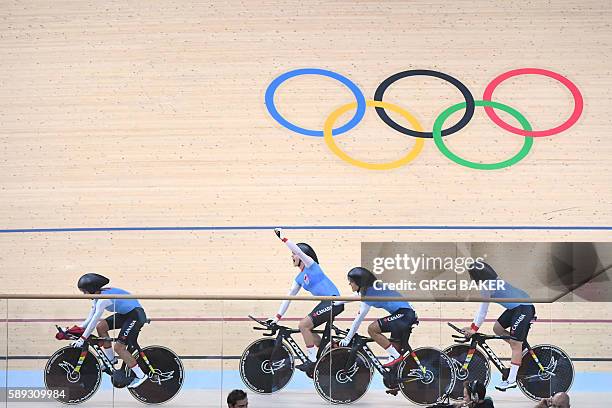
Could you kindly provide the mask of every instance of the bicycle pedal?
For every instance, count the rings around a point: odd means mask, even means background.
[[[399,388],[393,388],[395,389],[390,389],[386,390],[386,393],[394,396],[397,396],[399,392]]]

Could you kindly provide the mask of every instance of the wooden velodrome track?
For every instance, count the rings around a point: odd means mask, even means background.
[[[609,241],[612,224],[612,176],[610,127],[610,60],[612,4],[606,1],[562,1],[550,3],[398,1],[224,2],[3,2],[0,6],[0,145],[2,154],[0,180],[0,293],[75,293],[75,280],[86,270],[110,275],[114,285],[145,294],[285,294],[294,274],[287,251],[267,227],[285,225],[290,239],[312,242],[327,273],[347,295],[345,272],[359,263],[361,241]],[[577,85],[584,98],[584,111],[575,126],[557,136],[537,138],[528,157],[513,167],[486,172],[459,166],[442,155],[430,139],[413,163],[393,170],[374,171],[352,166],[331,153],[322,138],[302,136],[280,126],[267,112],[263,97],[268,84],[283,72],[306,67],[329,69],[349,77],[369,99],[380,82],[395,72],[411,69],[436,69],[460,79],[479,100],[491,79],[513,68],[534,67],[557,71]],[[279,302],[143,301],[150,317],[159,319],[142,332],[143,343],[162,343],[187,356],[237,356],[255,336],[244,318],[248,313],[265,316],[275,313]],[[589,361],[576,362],[576,369],[588,374],[612,371],[612,363],[592,360],[609,357],[612,330],[609,302],[539,305],[539,317],[555,321],[536,324],[531,342],[552,342]],[[10,319],[0,330],[0,345],[11,356],[46,356],[59,346],[52,338],[53,323],[67,324],[86,315],[88,302],[82,301],[0,300],[0,311]],[[574,106],[570,92],[553,79],[532,75],[509,79],[495,91],[494,99],[519,109],[536,130],[554,127],[568,118]],[[339,106],[355,100],[347,89],[329,78],[310,75],[286,81],[275,94],[279,112],[300,126],[321,130],[326,117]],[[470,124],[456,135],[445,138],[451,150],[473,161],[493,162],[507,159],[520,149],[525,138],[499,129],[478,106]],[[441,110],[463,100],[455,88],[435,78],[414,77],[401,80],[390,88],[384,98],[405,108],[428,130]],[[389,129],[369,107],[361,124],[337,140],[341,147],[362,160],[377,162],[395,160],[412,148],[415,140]],[[475,304],[417,304],[419,315],[428,318],[414,334],[414,345],[448,345],[450,336],[444,321],[471,318]],[[265,399],[253,397],[259,406],[322,406],[313,390],[304,389]],[[9,359],[9,374],[40,372],[45,360]],[[220,370],[222,360],[185,360],[188,370]],[[184,390],[178,406],[194,406],[203,400],[197,386]],[[581,393],[581,407],[602,406],[592,392],[609,392],[609,387]],[[292,305],[288,315],[300,318],[313,304],[301,302]],[[518,392],[505,398],[507,406],[528,406]],[[376,406],[387,399],[381,395],[363,401],[361,406]],[[220,406],[220,391],[211,390],[210,406]],[[540,226],[544,229],[499,229],[494,226]],[[235,359],[223,362],[224,370],[237,370]],[[443,226],[488,227],[479,229],[448,229]],[[494,318],[500,309],[495,305],[489,317]],[[345,318],[357,310],[351,305]],[[189,227],[237,227],[198,229]]]

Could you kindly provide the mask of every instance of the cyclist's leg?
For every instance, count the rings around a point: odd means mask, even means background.
[[[401,355],[399,352],[400,346],[391,342],[387,337],[382,334],[383,330],[387,333],[391,331],[388,324],[384,323],[384,320],[392,316],[388,316],[387,318],[379,319],[371,323],[368,327],[368,334],[374,341],[386,351],[388,355],[387,359],[383,363],[384,366],[392,366],[401,360]]]
[[[325,323],[324,336],[325,340],[325,344],[320,343],[319,346],[320,349],[325,348],[332,338],[332,326],[334,321],[336,317],[344,311],[344,304],[335,305],[334,306],[332,302],[331,316],[331,320],[327,320]]]
[[[501,336],[511,336],[510,332],[506,329],[510,327],[512,324],[514,316],[514,309],[510,309],[503,312],[497,320],[494,325],[493,330],[496,335]],[[509,340],[504,339],[508,344]]]
[[[121,327],[119,336],[115,344],[114,348],[117,353],[139,378],[145,377],[143,372],[139,368],[135,359],[128,350],[128,346],[136,346],[139,332],[146,320],[146,316],[142,308],[136,308],[128,313],[124,322]]]
[[[110,328],[108,323],[106,319],[102,320],[100,320],[96,326],[97,332],[99,337],[109,337],[109,332]],[[104,341],[103,344],[104,349],[110,348],[113,346],[112,345],[111,341]]]
[[[391,338],[399,340],[398,347],[400,354],[404,354],[407,351],[412,328],[418,320],[416,313],[413,309],[402,309],[403,316],[398,322],[395,328],[391,333]]]
[[[532,319],[535,314],[535,310],[533,306],[521,305],[505,312],[511,312],[511,319],[508,326],[503,329],[510,328],[510,330],[503,330],[514,338],[506,340],[509,344],[512,351],[511,364],[509,375],[506,383],[501,383],[499,389],[515,386],[517,373],[522,361],[522,355],[523,343],[526,339]],[[495,323],[502,326],[509,322],[503,321]]]
[[[531,325],[531,323],[535,315],[535,308],[531,305],[521,305],[515,309],[513,320],[509,333],[515,339],[509,340],[512,350],[512,363],[520,365],[522,359],[522,355],[523,345],[527,338]]]
[[[317,339],[315,335],[312,331],[314,327],[314,325],[310,317],[311,316],[306,316],[299,322],[298,327],[301,333],[307,347],[309,346],[313,346],[317,345],[316,341]]]
[[[118,314],[114,314],[99,322],[96,327],[99,337],[109,337],[109,331],[113,330],[122,325],[125,319],[125,315]],[[111,341],[105,341],[103,344],[103,348],[105,355],[113,364],[116,360],[115,354],[113,350]]]
[[[323,301],[318,304],[315,307],[306,317],[301,320],[298,326],[303,337],[307,348],[307,353],[310,361],[316,362],[316,359],[321,339],[317,334],[311,333],[313,329],[329,321],[331,313],[333,309],[330,301]]]
[[[382,321],[391,316],[388,316],[387,318],[379,319],[373,322],[369,325],[367,329],[368,331],[368,335],[380,346],[384,349],[386,349],[392,344],[386,336],[382,334],[383,330],[381,327]],[[385,330],[385,332],[390,332],[390,330]]]
[[[512,326],[514,320],[515,310],[513,309],[506,309],[502,314],[495,323],[493,331],[496,335],[501,336],[511,336],[511,333],[507,329]],[[511,357],[511,371],[513,366],[518,360],[520,363],[521,359],[516,360],[516,350],[515,352],[516,345],[514,345],[512,341],[508,339],[504,339],[505,342],[508,343],[511,349],[512,356]]]
[[[392,365],[402,360],[399,350],[381,333],[390,332],[392,337],[399,340],[406,331],[409,330],[416,319],[416,315],[412,309],[401,309],[394,314],[378,320],[369,325],[368,330],[369,335],[382,347],[387,351],[389,355],[387,363],[384,365]]]

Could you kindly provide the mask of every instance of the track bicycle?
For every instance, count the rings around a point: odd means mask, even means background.
[[[253,327],[254,330],[267,331],[267,333],[263,333],[264,338],[253,341],[244,351],[240,359],[240,375],[245,385],[254,392],[261,394],[269,394],[277,392],[284,388],[289,382],[294,374],[295,368],[294,362],[296,357],[304,363],[309,361],[308,357],[291,336],[301,332],[298,330],[257,319],[249,315],[249,318],[258,323],[261,327]],[[330,346],[330,341],[337,337],[332,336],[332,330],[338,333],[339,329],[329,322],[327,322],[324,330],[313,330],[313,333],[323,334],[317,357],[323,354]]]
[[[570,358],[561,348],[548,344],[542,344],[531,347],[526,340],[523,344],[523,352],[522,363],[517,375],[517,384],[521,391],[529,398],[535,401],[550,397],[558,392],[566,392],[570,389],[574,379],[574,367]],[[457,381],[450,395],[452,399],[459,400],[463,398],[463,382],[477,379],[487,386],[490,380],[491,371],[490,362],[494,365],[501,374],[504,381],[508,376],[509,370],[486,343],[489,340],[498,340],[511,339],[511,336],[486,335],[481,333],[475,333],[468,339],[463,335],[463,331],[451,323],[447,324],[462,335],[452,335],[457,344],[450,346],[443,351],[451,358],[455,370]]]
[[[357,401],[367,392],[375,370],[381,374],[388,394],[396,395],[400,392],[409,400],[420,405],[432,404],[443,400],[454,387],[455,381],[454,372],[451,361],[442,351],[432,347],[411,348],[409,341],[412,327],[403,334],[401,339],[390,339],[393,344],[399,346],[403,357],[402,361],[390,368],[385,367],[374,354],[368,345],[373,339],[355,334],[348,347],[332,347],[319,359],[315,367],[314,378],[315,388],[321,397],[334,404],[349,404]],[[340,333],[346,335],[347,331]]]
[[[47,362],[44,373],[45,385],[47,389],[63,391],[58,393],[57,401],[67,404],[79,404],[91,398],[99,388],[103,373],[111,376],[113,385],[118,388],[126,386],[134,378],[131,369],[123,362],[120,368],[116,369],[102,349],[102,344],[106,341],[116,342],[116,338],[99,337],[92,335],[84,344],[82,348],[75,348],[71,346],[64,347],[56,351]],[[162,346],[149,346],[142,348],[137,345],[127,347],[141,368],[148,376],[148,380],[136,388],[128,389],[132,396],[143,403],[152,404],[159,404],[171,400],[181,389],[184,379],[184,370],[180,358],[171,350]],[[76,333],[56,326],[58,330],[57,339],[62,340],[77,340],[81,333]],[[117,383],[116,377],[121,377],[127,381],[121,383]],[[122,376],[116,375],[117,370],[126,374]]]

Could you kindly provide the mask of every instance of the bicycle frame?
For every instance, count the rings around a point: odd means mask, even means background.
[[[98,343],[108,341],[113,342],[117,341],[117,338],[104,337],[104,338],[93,335],[83,345],[80,356],[74,370],[76,373],[80,373],[81,367],[85,360],[87,353],[93,350],[92,354],[102,363],[102,371],[110,375],[117,370],[108,358]],[[135,346],[134,346],[128,346],[127,350],[131,353],[135,350],[139,351],[136,359],[142,358],[149,369],[153,374],[156,371],[137,342]],[[67,339],[76,340],[78,337],[64,330],[60,327],[56,326],[57,329],[65,335]],[[123,361],[122,368],[126,365]]]
[[[399,365],[399,364],[391,368],[384,367],[382,364],[369,347],[367,343],[374,341],[370,338],[367,338],[356,334],[353,341],[353,345],[351,348],[351,357],[348,362],[354,361],[357,352],[362,351],[376,370],[385,378],[389,377]],[[404,359],[411,357],[415,362],[419,368],[418,374],[416,373],[412,374],[407,377],[396,378],[395,381],[400,382],[408,382],[421,380],[427,371],[421,363],[418,357],[410,345],[407,340],[409,333],[406,339],[406,343],[402,345],[405,350],[403,354]]]
[[[279,348],[283,341],[287,343],[295,356],[300,359],[303,363],[308,361],[308,358],[299,345],[295,341],[291,335],[296,333],[291,329],[283,326],[279,326],[278,334],[276,338],[275,349]]]
[[[465,343],[470,342],[470,348],[462,367],[462,369],[467,370],[467,369],[476,349],[479,347],[484,351],[488,358],[502,375],[502,379],[506,379],[510,369],[504,364],[490,347],[485,342],[492,339],[499,340],[513,339],[513,336],[496,336],[486,335],[479,333],[474,333],[469,340],[463,336],[452,335],[456,343]],[[527,341],[525,340],[523,344],[530,354],[536,364],[537,364],[541,371],[546,371],[546,368],[543,366]],[[447,324],[457,331],[462,332],[459,328],[450,323]]]
[[[255,318],[250,315],[247,317],[265,327],[253,327],[254,330],[266,330],[271,332],[262,334],[267,337],[276,336],[275,343],[275,349],[277,349],[284,341],[290,348],[295,356],[300,359],[304,363],[310,360],[301,348],[292,337],[293,334],[301,333],[300,331],[276,324],[271,325],[264,321]],[[343,332],[331,323],[326,323],[326,328],[323,330],[313,330],[312,333],[323,334],[319,348],[317,357],[319,357],[327,344],[329,344],[334,337],[331,333],[332,329],[337,334]]]

